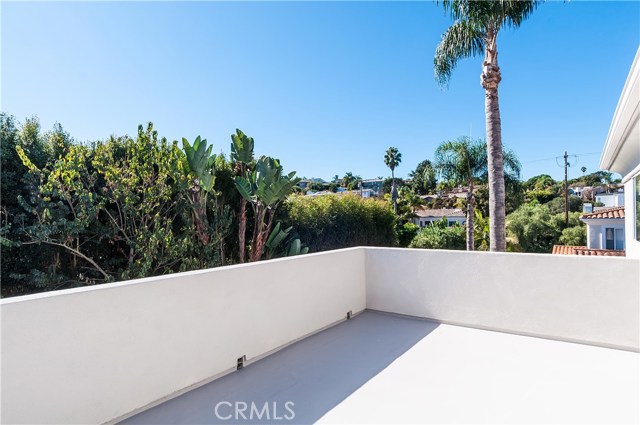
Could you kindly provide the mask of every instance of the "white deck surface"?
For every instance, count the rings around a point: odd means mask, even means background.
[[[448,325],[367,311],[355,318],[301,341],[247,367],[123,421],[127,424],[276,423],[377,423],[381,424],[430,423],[640,423],[640,354],[624,351]],[[254,403],[261,408],[265,402],[276,403],[279,417],[288,412],[283,408],[286,401],[294,402],[295,419],[235,418],[224,420],[215,416],[215,406],[222,401]],[[227,408],[220,410],[225,414],[233,411]]]

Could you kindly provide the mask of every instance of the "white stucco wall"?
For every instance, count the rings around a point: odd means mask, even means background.
[[[611,258],[399,249],[366,247],[348,249],[244,265],[213,269],[1,300],[2,338],[2,423],[104,423],[120,417],[234,368],[238,358],[246,354],[248,362],[345,318],[347,311],[358,312],[366,308],[427,318],[447,323],[639,351],[640,260]]]
[[[358,312],[365,308],[364,254],[363,249],[349,249],[286,259],[207,270],[2,300],[2,388],[1,423],[84,424],[103,423],[235,367],[237,358],[246,355],[249,362],[259,356],[345,318],[348,311]]]
[[[624,233],[624,244],[626,249],[628,237],[626,230],[625,220],[621,219],[584,219],[584,221],[587,226],[587,247],[593,249],[606,249],[606,228],[621,229]]]
[[[617,207],[625,205],[624,193],[614,193],[612,194],[607,194],[597,195],[595,198],[597,202],[602,202],[604,207]]]
[[[367,293],[367,308],[433,319],[448,323],[623,348],[638,351],[640,347],[640,261],[624,258],[476,252],[382,248],[367,248],[366,263]]]

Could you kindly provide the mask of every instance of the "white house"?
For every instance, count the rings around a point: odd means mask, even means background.
[[[460,209],[451,209],[443,208],[441,209],[417,209],[413,212],[417,217],[413,218],[413,223],[421,227],[424,227],[434,222],[439,221],[446,217],[448,222],[448,226],[452,226],[456,224],[464,225],[466,221],[466,216],[464,211]]]
[[[620,207],[625,205],[624,200],[624,192],[617,192],[613,193],[602,194],[596,195],[595,199],[596,203],[600,203],[605,204],[602,206],[610,208],[615,207]]]
[[[587,226],[587,247],[590,249],[625,250],[625,213],[624,206],[621,207],[609,208],[582,215],[581,219]]]
[[[622,175],[622,182],[624,186],[624,202],[625,208],[624,219],[625,223],[624,240],[627,257],[640,258],[640,221],[638,215],[640,211],[640,47],[637,52],[614,114],[602,155],[600,165],[602,169]]]

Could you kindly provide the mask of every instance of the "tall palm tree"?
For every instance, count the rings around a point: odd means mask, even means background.
[[[474,140],[467,137],[461,137],[454,141],[446,141],[439,145],[435,153],[435,168],[440,176],[446,181],[454,186],[463,185],[467,186],[466,205],[466,224],[467,250],[475,250],[474,237],[475,200],[474,193],[475,183],[484,183],[489,179],[488,152],[485,141],[480,139]],[[502,155],[508,180],[518,180],[521,166],[514,152],[510,150],[503,150]]]
[[[394,147],[389,147],[385,154],[384,160],[385,164],[391,169],[392,175],[392,186],[391,193],[394,211],[397,214],[397,196],[398,196],[395,179],[394,171],[397,166],[401,163],[402,156],[398,149]]]
[[[485,110],[488,159],[490,226],[490,251],[506,251],[505,212],[505,192],[501,132],[501,122],[498,97],[498,86],[501,80],[501,73],[498,62],[497,38],[500,30],[505,27],[518,28],[542,1],[532,0],[498,0],[484,1],[462,0],[442,0],[443,7],[455,21],[444,34],[436,50],[434,60],[435,77],[442,86],[447,84],[459,59],[484,54],[481,77],[481,84],[485,91]]]

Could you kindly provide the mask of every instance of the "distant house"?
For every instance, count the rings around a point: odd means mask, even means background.
[[[587,225],[587,247],[591,249],[600,249],[625,251],[625,206],[603,209],[591,213],[583,214],[580,219]]]
[[[464,225],[466,221],[466,215],[464,211],[460,209],[450,209],[446,208],[438,209],[427,209],[422,208],[414,210],[415,217],[412,219],[413,223],[421,227],[424,227],[434,222],[439,221],[446,217],[449,226],[452,226],[456,224]]]
[[[619,207],[624,206],[624,192],[616,192],[609,194],[602,194],[596,195],[595,199],[596,203],[600,203],[604,204],[603,207]]]
[[[384,181],[383,179],[366,179],[361,181],[362,183],[362,188],[365,190],[371,190],[371,195],[376,196],[380,196],[382,189]],[[366,197],[370,197],[368,196],[363,196]]]
[[[311,180],[300,180],[297,184],[298,187],[302,189],[306,189],[312,182]]]

